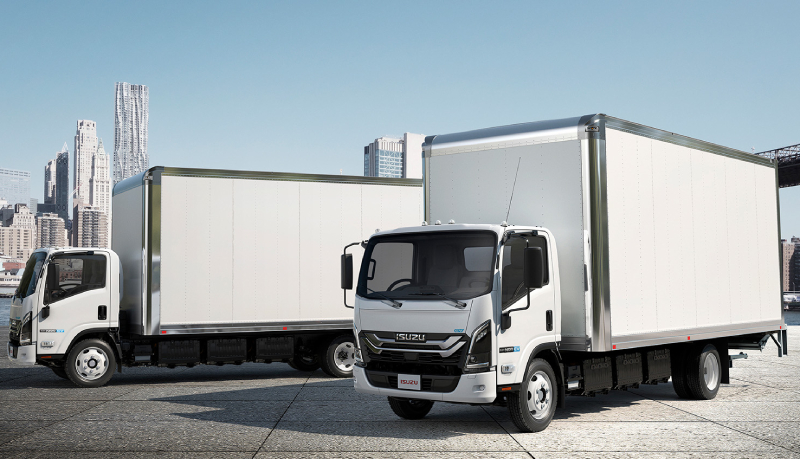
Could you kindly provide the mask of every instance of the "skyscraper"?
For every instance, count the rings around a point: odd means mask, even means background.
[[[114,184],[145,171],[149,166],[149,158],[147,149],[148,137],[149,97],[149,88],[144,85],[133,85],[124,82],[115,84],[115,132],[114,155]]]
[[[59,218],[57,214],[50,213],[46,213],[41,216],[36,218],[37,238],[37,248],[46,247],[62,247],[66,246],[65,227],[63,219]]]
[[[73,206],[84,205],[89,205],[90,201],[90,183],[92,168],[92,160],[97,150],[96,122],[88,120],[77,120],[77,130],[74,141],[74,162],[75,167],[73,185]]]
[[[70,197],[69,188],[69,154],[66,141],[61,151],[57,153],[56,162],[55,193],[56,214],[63,219],[65,223],[69,221],[70,209],[69,201]]]
[[[419,134],[405,133],[402,139],[387,137],[381,137],[364,147],[364,175],[376,177],[407,178],[422,178],[422,171],[421,146],[424,141],[424,135]]]
[[[57,159],[49,160],[45,168],[44,185],[44,204],[55,204],[56,196],[57,161]]]
[[[111,188],[109,170],[109,158],[104,149],[102,139],[99,139],[96,153],[92,158],[92,165],[90,183],[90,205],[98,207],[103,212],[107,215],[110,215],[110,200]]]
[[[0,169],[0,199],[4,200],[9,204],[17,204],[21,203],[27,206],[30,201],[30,172],[7,169]]]

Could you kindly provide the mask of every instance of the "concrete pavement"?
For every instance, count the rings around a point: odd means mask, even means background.
[[[320,371],[300,373],[283,364],[253,364],[170,369],[160,368],[126,368],[104,388],[80,390],[43,367],[14,367],[4,358],[0,359],[0,458],[93,457],[305,458],[309,457],[449,459],[464,458],[764,458],[800,456],[800,327],[789,327],[790,355],[779,359],[773,343],[762,353],[751,352],[748,360],[737,360],[731,372],[731,384],[722,387],[715,401],[687,401],[678,399],[669,383],[591,398],[571,397],[547,430],[537,434],[518,434],[504,408],[437,404],[425,421],[405,421],[393,414],[384,398],[355,393],[351,380],[330,379]],[[7,336],[7,327],[0,327],[0,336]]]

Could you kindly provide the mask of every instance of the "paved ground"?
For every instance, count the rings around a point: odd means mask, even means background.
[[[800,327],[790,327],[790,355],[779,360],[774,344],[761,354],[750,352],[750,360],[737,360],[730,385],[723,386],[714,401],[684,401],[677,398],[670,383],[592,398],[571,397],[545,433],[518,434],[503,408],[438,404],[424,421],[402,421],[391,412],[384,398],[355,394],[350,380],[329,379],[319,371],[301,374],[282,363],[184,369],[128,369],[114,377],[108,386],[96,389],[77,389],[45,368],[12,368],[6,359],[0,359],[0,458],[98,457],[222,457],[229,458],[314,457],[448,459],[465,458],[696,458],[700,457],[747,458],[800,457]],[[7,336],[7,327],[0,327],[0,336]]]

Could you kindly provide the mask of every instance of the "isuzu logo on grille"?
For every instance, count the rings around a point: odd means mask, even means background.
[[[425,342],[425,334],[409,333],[397,333],[395,340],[398,341],[408,341],[421,342]]]

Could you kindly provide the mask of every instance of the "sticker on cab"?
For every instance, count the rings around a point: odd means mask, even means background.
[[[504,353],[519,352],[520,350],[519,346],[512,346],[508,347],[501,347],[499,350],[500,353]]]

